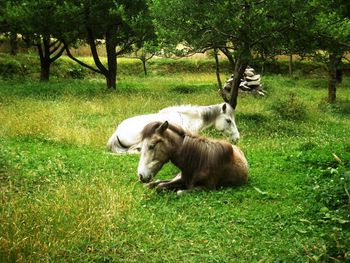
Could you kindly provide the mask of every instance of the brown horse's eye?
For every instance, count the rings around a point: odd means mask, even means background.
[[[149,145],[148,148],[149,150],[153,150],[155,147],[155,145]]]

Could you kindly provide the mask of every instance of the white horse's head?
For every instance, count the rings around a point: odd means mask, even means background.
[[[240,139],[240,135],[235,122],[234,111],[234,110],[230,104],[226,103],[222,103],[221,106],[220,113],[217,117],[215,121],[215,129],[216,129],[222,132],[227,136],[228,136],[230,140],[236,142]]]

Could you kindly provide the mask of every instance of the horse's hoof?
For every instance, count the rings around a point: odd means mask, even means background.
[[[166,188],[164,185],[164,183],[159,183],[156,187],[156,191],[159,192],[161,192],[165,190]]]
[[[152,189],[159,185],[161,181],[162,180],[156,180],[156,181],[148,183],[145,185],[149,188]]]
[[[179,197],[187,193],[189,191],[183,190],[178,190],[176,193],[177,196]]]

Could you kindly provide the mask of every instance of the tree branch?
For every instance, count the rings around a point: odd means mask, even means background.
[[[219,94],[226,103],[230,103],[230,101],[227,97],[225,93],[223,88],[221,86],[218,91],[219,93]]]
[[[86,27],[87,31],[88,41],[92,54],[95,64],[100,72],[101,74],[106,75],[108,74],[108,71],[106,67],[104,66],[99,58],[99,57],[96,46],[95,41],[92,30],[87,25]]]
[[[54,46],[54,47],[51,51],[50,49],[50,55],[54,54],[57,50],[61,48],[62,44],[62,43],[61,41],[58,45]],[[53,47],[51,44],[50,47],[50,48]]]
[[[136,42],[131,40],[130,40],[125,44],[123,46],[120,50],[116,52],[117,56],[118,56],[126,52],[128,48],[129,48]]]
[[[74,57],[71,53],[68,46],[66,44],[65,47],[66,53],[68,57],[82,66],[87,68],[97,73],[102,74],[103,74],[100,70],[93,67],[89,65]]]
[[[55,61],[60,57],[61,57],[61,56],[65,50],[65,47],[63,46],[56,55],[52,58],[50,58],[50,63],[51,63]],[[61,46],[61,45],[62,44],[58,45]]]
[[[50,48],[57,44],[59,41],[58,39],[56,40],[50,44]]]

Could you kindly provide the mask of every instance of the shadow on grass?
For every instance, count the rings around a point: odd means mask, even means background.
[[[17,79],[16,80],[6,81],[0,81],[0,101],[5,103],[13,97],[22,98],[29,98],[37,100],[56,101],[68,96],[85,99],[100,98],[110,95],[138,95],[158,93],[163,93],[183,95],[192,94],[198,94],[210,92],[213,90],[213,85],[199,84],[181,84],[174,86],[170,86],[166,84],[154,87],[151,82],[139,83],[135,83],[121,80],[117,84],[117,90],[108,90],[104,81],[104,79],[94,79],[86,80],[77,79],[71,80],[53,79],[48,82],[32,81]]]
[[[319,103],[318,107],[320,111],[324,112],[328,112],[341,116],[346,116],[346,117],[350,116],[350,100],[344,100],[338,99],[336,103],[334,104],[329,104],[325,102],[323,102]]]
[[[211,91],[213,88],[213,86],[211,85],[190,85],[182,84],[170,88],[170,90],[172,93],[181,94],[188,94],[199,93],[203,93]]]
[[[266,116],[260,113],[240,113],[238,117],[239,120],[241,121],[250,122],[258,124],[262,124],[267,122],[269,118]]]

